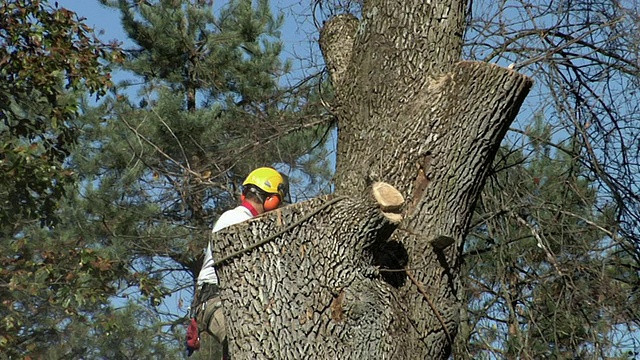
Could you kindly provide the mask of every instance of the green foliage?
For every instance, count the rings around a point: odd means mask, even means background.
[[[94,39],[87,26],[78,21],[74,13],[64,9],[52,9],[40,1],[5,1],[0,7],[0,101],[1,136],[0,157],[0,181],[6,185],[0,193],[0,200],[3,206],[0,216],[1,233],[8,237],[20,231],[19,227],[9,230],[19,222],[35,220],[47,225],[55,222],[55,201],[63,196],[63,187],[72,181],[72,174],[62,165],[76,136],[72,123],[77,111],[76,102],[66,93],[87,90],[99,96],[104,94],[111,81],[100,61],[104,59],[117,59],[117,52],[112,52]]]
[[[47,341],[54,346],[40,348],[36,351],[30,351],[30,357],[40,359],[58,359],[62,358],[83,359],[182,359],[183,356],[174,339],[183,336],[180,327],[163,325],[160,321],[145,309],[130,304],[118,310],[103,309],[103,311],[90,318],[70,324],[66,332],[57,334]]]
[[[86,315],[105,302],[113,289],[111,280],[120,270],[111,256],[88,246],[83,238],[57,229],[61,222],[59,211],[76,180],[76,175],[67,165],[68,156],[77,140],[77,94],[88,92],[100,97],[111,84],[104,61],[118,61],[118,49],[101,44],[72,11],[50,7],[45,1],[4,1],[0,6],[0,176],[1,184],[0,241],[0,316],[3,320],[0,326],[0,352],[9,357],[18,357],[25,354],[38,354],[56,343],[72,324],[86,320]]]
[[[494,165],[494,175],[489,179],[477,209],[476,223],[465,249],[465,267],[469,275],[465,282],[467,286],[469,327],[463,330],[459,343],[466,343],[463,350],[458,348],[458,356],[476,358],[495,356],[509,358],[596,358],[605,354],[610,357],[619,346],[615,341],[621,325],[632,325],[639,304],[630,284],[637,283],[637,274],[633,275],[621,263],[628,262],[616,240],[615,206],[600,200],[597,189],[574,150],[575,144],[554,144],[548,124],[538,118],[527,129],[531,147],[527,149],[501,148]]]
[[[122,270],[117,261],[104,251],[83,247],[82,239],[46,229],[25,228],[25,233],[29,235],[9,242],[9,247],[4,249],[14,256],[2,258],[2,268],[0,275],[3,279],[8,279],[6,302],[2,309],[4,324],[2,334],[5,353],[17,356],[24,353],[39,353],[64,338],[67,331],[72,331],[76,322],[86,322],[91,313],[108,301],[108,297],[115,292],[113,281]],[[13,344],[22,344],[18,348]]]

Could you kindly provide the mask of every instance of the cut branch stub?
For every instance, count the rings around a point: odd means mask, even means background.
[[[395,213],[399,212],[401,208],[404,203],[404,198],[400,192],[395,188],[389,184],[384,182],[377,182],[372,185],[372,193],[379,205],[381,210],[384,212],[388,212]]]
[[[404,198],[398,190],[389,184],[384,182],[377,182],[372,185],[372,193],[379,206],[380,209],[388,220],[393,223],[399,223],[404,218],[400,212],[404,202]]]
[[[214,257],[224,260],[218,265],[230,348],[235,359],[285,358],[290,359],[327,358],[358,358],[377,348],[394,346],[387,330],[392,318],[389,293],[379,280],[371,277],[377,270],[368,262],[365,250],[376,242],[385,242],[395,229],[395,224],[381,211],[379,202],[373,197],[365,199],[332,198],[319,198],[280,209],[213,234]],[[398,198],[391,186],[380,186],[379,196],[384,199],[385,206],[397,207]]]

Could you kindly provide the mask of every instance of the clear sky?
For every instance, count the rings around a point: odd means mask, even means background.
[[[90,26],[94,27],[100,38],[103,40],[117,39],[123,41],[126,37],[120,25],[118,11],[103,6],[96,0],[56,0],[60,7],[64,7],[75,12],[82,17],[87,18],[86,23]],[[98,31],[104,31],[104,34],[99,34]]]

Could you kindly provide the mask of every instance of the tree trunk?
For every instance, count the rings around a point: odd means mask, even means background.
[[[532,84],[528,78],[513,71],[486,63],[460,62],[465,1],[410,1],[369,1],[364,4],[362,21],[345,14],[327,22],[319,40],[336,90],[334,109],[339,119],[337,193],[333,203],[323,198],[291,206],[230,229],[216,236],[216,257],[222,258],[278,233],[272,241],[235,255],[220,267],[231,353],[235,359],[289,358],[435,359],[448,357],[457,331],[459,315],[459,256],[475,204],[499,145]],[[378,182],[390,183],[406,201],[402,207],[385,215],[386,206],[365,192]],[[282,234],[278,231],[300,221]]]
[[[394,188],[386,187],[390,193],[382,193],[382,200],[374,201],[377,196],[360,199],[341,197],[320,198],[277,210],[214,234],[215,252],[220,258],[218,268],[222,270],[222,296],[230,342],[230,352],[234,359],[313,359],[355,358],[376,353],[384,348],[391,349],[386,333],[388,325],[393,319],[390,288],[379,281],[379,270],[363,257],[368,248],[385,242],[401,220],[401,216],[397,213],[402,202],[400,194]],[[391,199],[392,206],[386,203],[384,199]]]

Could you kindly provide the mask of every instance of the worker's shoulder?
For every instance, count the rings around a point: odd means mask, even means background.
[[[242,206],[238,206],[238,207],[228,210],[221,215],[219,219],[226,218],[224,219],[234,218],[238,218],[244,220],[248,219],[252,217],[251,213],[246,207]]]
[[[220,216],[216,222],[212,231],[215,232],[220,230],[226,227],[242,222],[251,218],[252,216],[249,210],[242,206],[239,206],[235,208],[228,210],[222,214]]]

